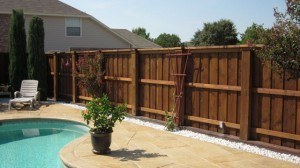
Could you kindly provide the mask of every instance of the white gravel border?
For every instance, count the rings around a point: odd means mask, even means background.
[[[171,133],[191,138],[220,145],[248,152],[268,157],[277,159],[291,162],[296,164],[300,164],[300,157],[294,155],[277,152],[264,148],[258,147],[253,145],[245,144],[246,143],[232,141],[216,137],[211,136],[204,134],[194,132],[187,130],[175,130],[175,131]],[[160,130],[166,130],[165,126],[158,124],[129,117],[126,117],[124,121],[130,122],[135,124],[144,126],[149,127]],[[77,109],[83,110],[87,109],[85,107],[73,104],[61,103],[61,104]]]

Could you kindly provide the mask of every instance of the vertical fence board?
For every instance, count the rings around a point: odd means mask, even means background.
[[[115,82],[113,82],[113,91],[112,89],[113,95],[113,100],[114,102],[118,102],[118,97],[117,93],[118,95],[119,82],[117,81]],[[118,54],[117,52],[114,56],[113,54],[113,61],[114,67],[113,65],[114,69],[113,76],[116,77],[118,76]]]
[[[269,95],[261,95],[261,128],[266,129],[270,129],[271,119],[271,96]],[[272,77],[271,75],[271,71],[267,64],[264,64],[262,67],[262,87],[265,88],[271,88],[271,81]],[[267,135],[260,135],[260,139],[261,141],[269,143],[269,136]]]
[[[156,70],[157,72],[156,65],[156,55],[150,55],[150,72],[149,70],[150,75],[150,79],[154,79],[155,81],[156,77]],[[156,109],[156,100],[155,102],[156,96],[156,86],[155,84],[151,84],[150,87],[150,108],[155,109]],[[150,118],[156,119],[156,114],[150,114]]]
[[[144,79],[145,77],[145,68],[146,64],[145,60],[145,56],[144,56],[140,54],[138,56],[138,63],[137,63],[139,71],[138,79]],[[139,101],[138,103],[139,107],[145,107],[145,85],[143,83],[139,83]],[[139,114],[143,116],[145,116],[145,112],[141,111],[139,111]]]
[[[169,96],[169,86],[165,85],[162,87],[163,91],[163,110],[166,111],[171,111],[169,107],[169,101],[170,103]],[[169,81],[169,60],[167,56],[165,55],[163,55],[163,61],[162,59],[163,63],[162,70],[163,70],[162,79],[166,81]]]
[[[110,76],[114,76],[114,70],[115,68],[114,63],[114,59],[113,55],[108,55],[108,57],[107,57],[109,60],[109,66],[111,67],[108,75]],[[114,85],[113,81],[109,81],[109,89],[110,87],[109,92],[109,96],[110,100],[112,100],[115,98],[113,97],[114,91]]]
[[[201,89],[200,100],[200,113],[201,117],[205,118],[209,118],[209,91],[206,89]],[[209,73],[210,75],[209,66],[209,54],[201,54],[201,65],[200,69],[201,73],[201,83],[209,83]],[[208,130],[209,126],[208,124],[201,124],[201,128]]]
[[[220,53],[219,56],[219,73],[218,71],[219,77],[219,84],[222,85],[227,85],[228,83],[228,60],[227,53]],[[221,121],[227,121],[227,109],[228,105],[227,103],[228,99],[227,98],[228,92],[226,91],[219,91],[218,102],[218,120]]]
[[[145,84],[144,87],[144,107],[150,108],[150,88],[149,84]],[[149,79],[150,77],[150,56],[148,55],[144,55],[145,59],[145,79]],[[150,115],[147,111],[146,113],[145,111],[146,117],[150,117]]]
[[[200,92],[199,88],[191,88],[192,92],[192,97],[191,101],[192,103],[192,115],[195,116],[200,116]],[[193,79],[193,83],[199,83],[200,81],[200,54],[194,54],[194,64],[193,70],[194,68]],[[192,122],[192,126],[195,127],[199,127],[199,123],[197,122]]]
[[[242,55],[240,52],[238,55],[238,79],[237,83],[238,81],[238,86],[241,86],[241,81],[242,75],[241,71],[242,69],[242,62],[241,64],[242,59]],[[240,124],[241,107],[241,92],[238,92],[237,99],[237,123]],[[240,130],[237,130],[237,136],[240,136]]]
[[[285,132],[295,134],[296,132],[296,111],[297,109],[296,102],[297,104],[296,99],[295,97],[284,97],[284,102],[283,106],[284,106],[282,119],[283,123],[283,126],[282,131]],[[284,89],[289,90],[297,90],[297,82],[295,79],[291,79],[289,80],[285,80],[284,85]],[[293,140],[290,140],[282,139],[282,145],[285,146],[293,148],[295,147],[295,144]],[[290,75],[286,73],[285,75],[287,79],[288,77],[289,79]]]
[[[125,57],[122,61],[122,65],[123,77],[130,77],[132,78],[132,82],[131,83],[125,82],[123,82],[123,98],[122,102],[126,103],[127,104],[133,104],[134,100],[130,101],[128,95],[128,91],[131,91],[136,97],[137,91],[138,90],[134,90],[138,88],[137,77],[136,73],[138,72],[136,64],[137,60],[136,59],[136,54],[133,59],[132,53],[130,53],[130,56]],[[131,62],[130,66],[131,64],[129,71],[128,68],[128,61],[132,61]],[[135,55],[135,50],[133,52]],[[136,103],[134,103],[135,105],[136,108]],[[134,114],[135,116],[135,113],[131,113]],[[133,84],[134,82],[135,84],[135,85]],[[129,74],[130,71],[130,76]],[[135,99],[137,98],[132,98]],[[134,81],[135,79],[135,83]]]
[[[209,93],[209,118],[212,119],[217,120],[218,118],[218,91],[214,90],[211,90]],[[218,71],[219,73],[218,66],[218,54],[214,53],[212,53],[210,59],[210,74],[209,79],[210,79],[209,83],[212,84],[218,84]],[[213,125],[211,125],[210,128],[211,131],[216,131],[218,130],[217,126]]]
[[[192,96],[192,92],[194,88],[190,87],[184,87],[185,91],[185,96],[184,94],[185,100],[185,116],[189,116],[193,115],[192,107],[193,103],[192,104],[193,99]],[[186,82],[188,83],[192,83],[193,81],[194,72],[195,73],[201,73],[200,70],[200,66],[199,69],[191,68],[195,66],[194,65],[195,54],[192,54],[189,59],[187,63],[187,67],[186,72],[187,76],[186,77]],[[185,117],[184,123],[188,126],[191,126],[193,122],[188,119]]]
[[[130,83],[125,83],[124,95],[126,100],[124,101],[128,104],[130,104],[132,105],[131,114],[135,116],[139,115],[138,110],[138,103],[139,97],[138,93],[139,89],[138,76],[139,71],[137,63],[138,63],[137,53],[136,50],[134,50],[130,52],[130,56],[126,59],[123,60],[124,74],[126,74],[125,77],[130,77],[132,78],[132,82],[129,84]],[[130,70],[129,67],[129,63],[130,65]]]
[[[75,103],[77,102],[77,92],[76,81],[76,77],[74,73],[72,73],[72,93],[71,91],[72,95],[72,102]],[[74,52],[72,52],[72,57],[71,61],[72,67],[72,72],[75,72],[76,68],[76,53]]]
[[[156,108],[159,110],[163,110],[163,92],[162,94],[163,90],[162,85],[157,85],[156,88]],[[157,67],[156,70],[156,79],[159,80],[163,80],[163,59],[161,54],[159,54],[158,56],[157,54],[156,67]],[[163,120],[163,116],[161,115],[156,115],[157,119],[159,120]]]
[[[237,85],[238,71],[238,58],[237,53],[230,53],[228,57],[228,85],[232,85],[235,86]],[[229,91],[228,94],[228,110],[227,121],[229,122],[236,123],[237,121],[237,93],[233,91]],[[236,130],[234,129],[229,129],[229,134],[232,135],[236,135]]]
[[[271,101],[271,127],[272,125],[271,129],[275,131],[282,131],[282,123],[283,105],[283,100],[282,96],[273,95]],[[282,89],[283,87],[283,80],[279,74],[275,72],[273,72],[272,75],[272,88],[278,89]],[[271,137],[270,142],[273,144],[281,145],[281,138],[275,137]]]
[[[115,88],[117,92],[116,94],[117,98],[114,100],[119,103],[123,102],[122,101],[123,95],[123,83],[119,81],[115,83],[117,83],[117,88]],[[116,60],[117,58],[117,72],[116,76],[120,77],[124,76],[123,75],[122,71],[123,73],[122,64],[123,64],[122,59],[123,55],[122,54],[118,54]]]
[[[252,117],[251,127],[258,128],[262,127],[261,126],[260,120],[261,116],[261,112],[260,110],[261,104],[260,106],[261,99],[260,95],[256,93],[252,93],[252,112],[251,119]],[[255,55],[253,57],[254,61],[253,62],[253,78],[252,85],[253,83],[253,88],[259,88],[260,86],[260,76],[261,63],[259,58]],[[258,135],[252,133],[250,137],[256,140]]]

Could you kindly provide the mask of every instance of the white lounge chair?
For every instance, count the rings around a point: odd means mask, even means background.
[[[11,105],[12,105],[15,103],[30,103],[30,107],[31,111],[37,101],[39,101],[39,92],[37,91],[38,85],[38,81],[36,80],[23,80],[22,82],[20,91],[16,91],[14,94],[14,99],[11,99],[9,102],[9,110],[11,109]]]

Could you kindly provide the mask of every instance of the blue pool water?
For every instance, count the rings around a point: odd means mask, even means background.
[[[26,120],[15,120],[0,122],[0,168],[51,168],[62,167],[62,164],[59,158],[59,152],[64,145],[88,132],[89,128],[82,124],[75,122],[59,120],[49,119],[30,119]]]

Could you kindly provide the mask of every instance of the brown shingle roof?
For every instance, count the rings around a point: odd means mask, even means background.
[[[48,15],[54,15],[73,16],[88,17],[89,15],[64,3],[60,1],[56,0],[0,0],[0,13],[11,13],[13,8],[14,9],[23,9],[24,14],[29,14]]]
[[[162,47],[142,37],[131,32],[126,29],[111,29],[115,32],[124,38],[133,45],[133,48],[162,48]]]

